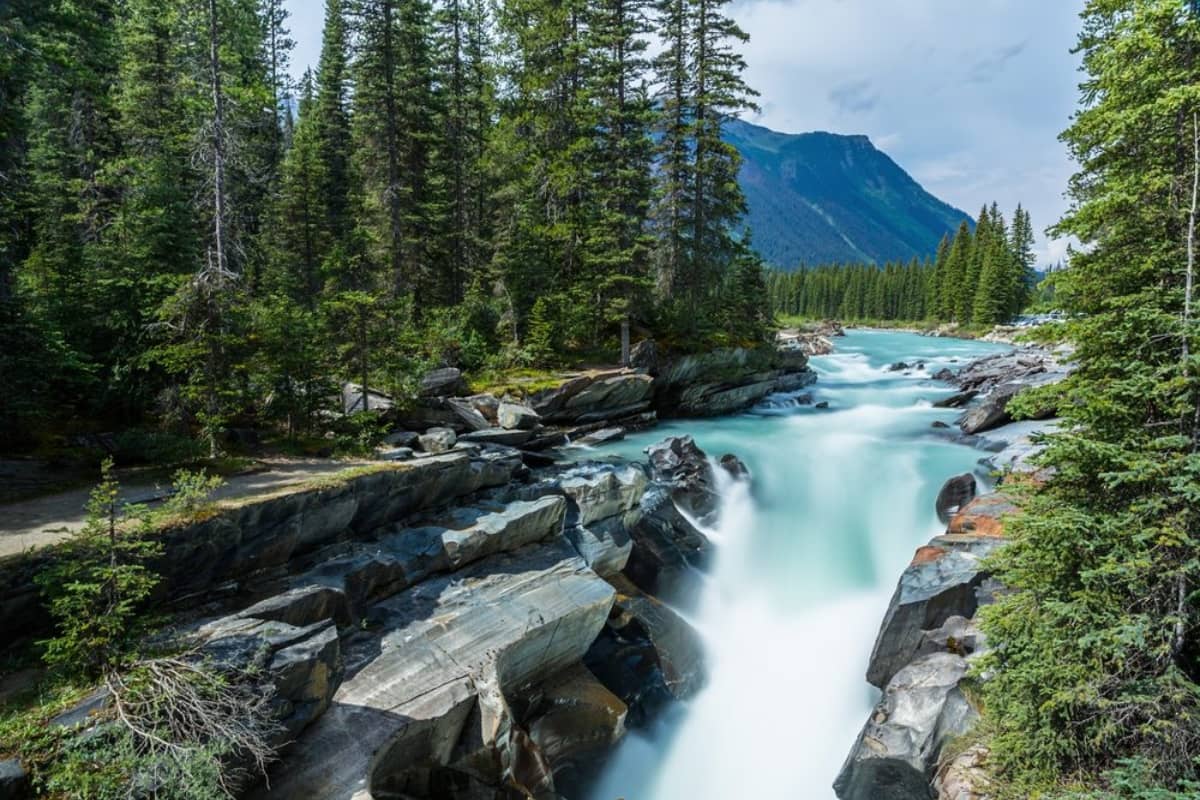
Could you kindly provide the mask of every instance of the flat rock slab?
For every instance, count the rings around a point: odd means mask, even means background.
[[[371,797],[372,780],[384,780],[412,766],[447,763],[466,726],[485,681],[495,680],[505,692],[557,673],[577,663],[604,626],[614,599],[614,589],[590,570],[568,544],[560,540],[489,558],[453,575],[426,581],[371,608],[370,616],[381,632],[348,647],[346,662],[348,677],[340,687],[329,710],[307,730],[272,773],[270,790],[263,788],[257,796],[293,800],[364,800]]]

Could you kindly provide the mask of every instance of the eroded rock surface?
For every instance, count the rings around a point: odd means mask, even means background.
[[[959,685],[967,670],[967,660],[953,653],[934,653],[919,658],[901,669],[889,682],[834,785],[837,796],[843,800],[913,800],[917,798],[932,798],[930,783],[941,749],[946,742],[969,731],[979,716],[962,693]]]

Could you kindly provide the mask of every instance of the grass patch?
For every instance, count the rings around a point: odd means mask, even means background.
[[[473,394],[492,394],[498,397],[507,395],[524,398],[543,390],[555,388],[569,378],[573,373],[567,370],[546,370],[530,368],[519,368],[507,370],[483,372],[469,379],[469,388]]]

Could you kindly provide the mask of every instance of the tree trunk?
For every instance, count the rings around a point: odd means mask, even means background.
[[[628,367],[630,363],[630,320],[627,314],[621,321],[621,360],[620,362],[622,366]]]

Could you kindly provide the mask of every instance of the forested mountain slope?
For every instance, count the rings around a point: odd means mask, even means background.
[[[749,204],[748,223],[756,250],[772,265],[786,269],[832,262],[869,262],[904,261],[931,256],[944,235],[951,234],[968,215],[929,194],[906,172],[864,136],[847,136],[827,133],[783,134],[736,119],[725,126],[725,138],[744,156],[740,182]]]

